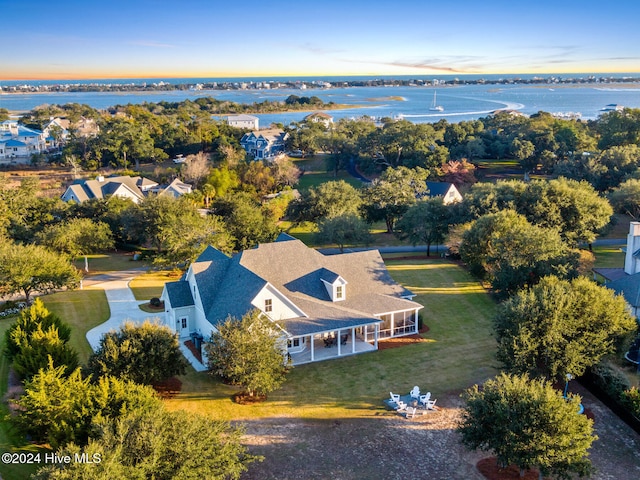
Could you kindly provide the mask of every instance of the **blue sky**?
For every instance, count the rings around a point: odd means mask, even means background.
[[[640,4],[637,0],[610,1],[538,0],[534,2],[514,0],[401,1],[353,0],[292,1],[146,0],[76,1],[0,0],[4,45],[0,67],[0,79],[172,77],[192,77],[320,75],[412,75],[518,73],[640,72],[640,30],[637,26]]]

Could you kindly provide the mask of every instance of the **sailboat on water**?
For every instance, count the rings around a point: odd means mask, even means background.
[[[440,112],[444,111],[444,108],[442,106],[438,105],[437,106],[436,92],[434,89],[434,96],[432,106],[428,109],[431,111],[436,111]]]

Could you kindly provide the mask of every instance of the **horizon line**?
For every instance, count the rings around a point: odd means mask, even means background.
[[[522,75],[537,75],[541,76],[558,75],[618,75],[635,74],[640,75],[640,71],[598,71],[570,72],[550,71],[548,72],[527,72],[507,73],[503,72],[493,73],[486,72],[480,73],[466,73],[414,74],[362,73],[352,74],[348,73],[334,74],[288,74],[284,73],[266,74],[251,74],[247,75],[237,74],[204,75],[200,74],[188,75],[163,75],[153,74],[149,75],[113,76],[82,76],[74,77],[66,76],[56,77],[52,76],[42,77],[8,77],[0,78],[0,82],[5,81],[43,81],[104,80],[183,79],[207,79],[211,78],[220,79],[243,78],[251,79],[272,78],[287,78],[296,77],[301,78],[324,77],[411,77],[415,78],[424,77],[468,77],[473,76],[477,77],[502,75],[507,77]]]

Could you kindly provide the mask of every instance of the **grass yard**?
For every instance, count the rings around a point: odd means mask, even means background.
[[[78,351],[80,363],[85,364],[92,351],[85,335],[88,330],[108,320],[110,316],[110,311],[104,290],[76,290],[67,292],[61,292],[43,297],[42,298],[46,307],[61,318],[65,322],[71,326],[72,330],[70,341],[71,346]]]
[[[308,190],[311,186],[316,187],[321,184],[330,181],[343,180],[357,188],[362,187],[363,183],[359,180],[353,177],[345,171],[340,171],[335,177],[332,171],[327,171],[326,161],[327,155],[316,155],[302,159],[292,159],[295,165],[303,171],[303,175],[300,178],[297,187],[300,190]]]
[[[621,249],[621,248],[627,245],[625,244],[616,245],[596,246],[593,247],[593,253],[595,257],[595,262],[594,266],[597,268],[624,268],[625,254]]]
[[[110,254],[104,254],[88,255],[89,275],[95,275],[115,271],[126,270],[141,267],[145,264],[142,262],[133,262],[133,253],[112,253]],[[80,256],[74,261],[74,265],[80,270],[84,271],[84,256]]]
[[[271,394],[267,402],[251,406],[236,405],[230,398],[237,388],[225,385],[211,378],[205,373],[196,373],[192,370],[183,378],[182,392],[167,403],[169,408],[198,412],[216,418],[228,420],[282,416],[311,419],[374,417],[379,413],[382,400],[388,396],[390,390],[405,392],[415,385],[432,392],[434,396],[455,392],[495,375],[494,361],[495,343],[490,325],[497,306],[480,285],[456,264],[443,260],[403,260],[388,262],[389,271],[394,278],[418,295],[415,300],[424,305],[423,315],[430,331],[423,335],[431,341],[407,346],[305,365],[293,369],[281,389]]]
[[[148,300],[155,297],[160,297],[165,283],[179,280],[182,272],[176,271],[169,271],[163,270],[161,271],[155,271],[147,272],[137,277],[131,281],[129,285],[136,299],[140,301],[144,300]]]

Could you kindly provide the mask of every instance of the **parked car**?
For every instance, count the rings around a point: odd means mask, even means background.
[[[181,164],[186,162],[186,160],[181,153],[172,160],[174,164]]]

